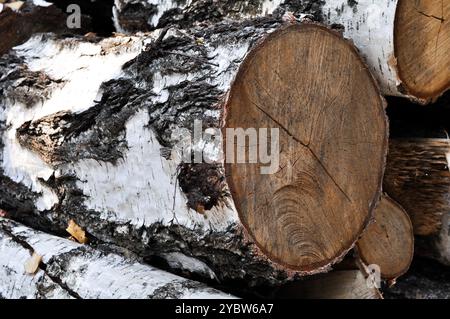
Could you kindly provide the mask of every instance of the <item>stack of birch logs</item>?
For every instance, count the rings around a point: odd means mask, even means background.
[[[66,12],[67,1],[0,1],[0,111],[0,298],[229,298],[253,295],[284,298],[382,298],[380,282],[391,285],[409,269],[415,252],[450,266],[450,143],[447,138],[414,135],[390,138],[385,96],[397,96],[389,101],[423,105],[433,103],[450,87],[450,45],[449,2],[434,0],[318,0],[116,0],[109,6],[110,17],[101,23],[115,27],[114,34],[95,34],[99,19],[108,17],[102,10],[81,11],[82,29],[70,29],[66,23],[76,12]],[[244,162],[237,161],[230,146],[241,145],[229,131],[244,131]],[[261,141],[251,144],[252,129],[278,140],[264,149]],[[78,1],[82,8],[99,2]]]

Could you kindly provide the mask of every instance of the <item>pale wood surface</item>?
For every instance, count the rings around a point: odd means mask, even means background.
[[[374,264],[379,266],[382,277],[389,280],[394,279],[404,274],[408,269],[412,261],[414,250],[414,239],[412,225],[409,217],[401,206],[384,194],[380,202],[375,210],[374,217],[374,221],[370,224],[357,243],[358,252],[365,264],[369,265]]]

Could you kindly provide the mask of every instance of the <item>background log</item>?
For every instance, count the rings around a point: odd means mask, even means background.
[[[277,295],[281,298],[296,299],[382,299],[382,295],[376,287],[372,286],[366,278],[362,271],[358,270],[340,270],[315,276],[304,281],[292,283],[280,288]]]
[[[374,220],[368,227],[356,244],[358,254],[366,265],[377,265],[380,269],[382,278],[389,280],[394,280],[405,273],[408,269],[411,263],[414,252],[414,241],[413,228],[409,217],[402,207],[387,196],[383,195],[380,202],[376,208],[374,214]]]
[[[134,260],[129,260],[113,253],[97,251],[87,246],[76,243],[69,240],[42,233],[0,217],[0,297],[11,299],[25,298],[60,299],[147,299],[169,299],[174,298],[213,299],[232,298],[232,296],[208,287],[203,284],[185,279],[138,262]],[[43,258],[33,274],[26,273],[24,267],[34,253]]]
[[[384,189],[389,195],[403,206],[411,218],[416,239],[416,250],[418,254],[435,258],[447,265],[450,263],[449,217],[450,211],[449,203],[450,175],[448,164],[448,155],[450,150],[449,141],[445,139],[419,138],[399,138],[390,140],[390,148],[384,183]]]
[[[350,38],[361,51],[385,94],[389,95],[406,97],[420,103],[428,103],[434,101],[450,87],[450,74],[448,66],[450,62],[450,57],[447,53],[449,43],[444,34],[450,32],[450,24],[447,18],[450,13],[450,3],[437,0],[423,0],[419,1],[399,0],[385,0],[374,2],[370,0],[355,1],[339,0],[327,0],[324,9],[327,22],[340,24],[344,25],[344,35]]]
[[[450,10],[450,4],[437,0],[416,1],[404,0],[382,0],[375,3],[371,0],[350,1],[346,0],[327,0],[323,1],[307,0],[259,0],[255,1],[233,0],[222,1],[196,0],[183,2],[175,1],[144,1],[116,0],[114,10],[115,24],[118,31],[145,31],[170,25],[175,25],[187,28],[199,23],[212,23],[226,19],[239,19],[270,14],[281,17],[285,12],[291,12],[298,17],[304,15],[311,15],[316,20],[331,24],[339,24],[343,26],[344,35],[353,41],[363,55],[385,94],[390,95],[407,97],[417,102],[426,103],[433,101],[450,87],[448,44],[446,36],[450,31],[450,23],[448,17]]]
[[[352,46],[333,31],[313,24],[281,26],[279,20],[265,18],[240,22],[219,23],[211,27],[184,31],[176,29],[154,33],[147,38],[119,37],[97,42],[75,39],[59,40],[50,36],[36,37],[12,53],[3,67],[7,76],[2,79],[4,118],[2,181],[6,194],[2,208],[12,217],[44,230],[60,233],[72,218],[87,231],[92,240],[111,242],[148,257],[176,252],[198,259],[210,267],[220,280],[245,280],[248,284],[281,282],[296,276],[324,271],[343,256],[352,247],[364,228],[379,197],[386,150],[387,128],[383,102],[372,78]],[[277,175],[258,175],[262,165],[246,164],[224,167],[216,155],[222,150],[214,145],[193,144],[210,151],[204,153],[213,163],[191,164],[182,161],[179,150],[186,132],[192,133],[194,119],[202,119],[204,127],[252,127],[279,128],[282,150]],[[25,96],[13,88],[19,87],[30,93]],[[147,48],[135,58],[142,44]],[[263,185],[268,198],[260,196]],[[35,101],[36,96],[44,96],[44,101]],[[46,85],[36,85],[42,79],[46,79]],[[362,165],[370,157],[371,166]],[[347,88],[336,87],[336,80]],[[34,80],[22,82],[31,75]],[[268,212],[276,211],[278,219]]]

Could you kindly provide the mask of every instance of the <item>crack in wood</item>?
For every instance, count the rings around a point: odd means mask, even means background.
[[[312,155],[319,164],[326,174],[331,180],[333,183],[345,197],[349,202],[353,202],[347,194],[337,182],[326,167],[322,161],[315,153],[312,149],[311,149],[309,144],[306,144],[296,137],[284,126],[256,103],[253,101],[250,102],[265,115],[275,123],[289,136],[295,141],[307,149]]]
[[[445,21],[444,17],[438,17],[434,15],[430,15],[425,13],[425,12],[418,10],[417,11],[418,13],[426,17],[433,18],[438,20],[442,22],[441,23],[445,22]]]

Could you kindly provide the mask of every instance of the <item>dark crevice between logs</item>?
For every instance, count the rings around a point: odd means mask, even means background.
[[[25,43],[30,37],[37,33],[43,33],[50,32],[66,36],[81,35],[91,32],[100,37],[107,37],[112,35],[115,30],[112,14],[113,0],[99,0],[95,1],[87,0],[52,0],[53,5],[45,7],[34,5],[33,1],[27,0],[17,12],[5,7],[0,13],[0,46],[0,56],[8,51],[15,46]],[[67,18],[75,12],[68,10],[69,4],[74,4],[79,5],[81,13],[81,24],[80,28],[70,28],[67,24]]]
[[[385,287],[383,290],[383,294],[386,299],[450,299],[450,267],[445,266],[433,260],[425,258],[419,258],[415,257],[409,270],[406,274],[398,279],[396,284],[392,287]]]
[[[428,105],[423,105],[415,104],[405,99],[393,97],[386,97],[388,103],[387,112],[390,122],[390,136],[392,139],[401,138],[430,138],[449,139],[450,144],[450,90],[438,99],[435,103]],[[450,298],[450,267],[441,264],[431,259],[420,257],[415,257],[409,270],[406,274],[397,279],[397,283],[392,287],[383,287],[384,297],[388,299],[442,298],[446,299]],[[416,236],[416,249],[422,247],[428,247],[421,242],[429,242],[429,237],[426,241],[420,236]]]
[[[423,105],[415,104],[405,99],[393,97],[386,97],[388,103],[387,112],[390,123],[390,138],[450,138],[450,90],[434,103],[430,105]]]
[[[7,52],[13,47],[27,41],[34,33],[45,32],[63,33],[66,29],[65,20],[65,14],[59,9],[54,6],[45,7],[35,6],[31,0],[24,3],[19,12],[14,11],[8,8],[4,8],[0,13],[0,56]]]

